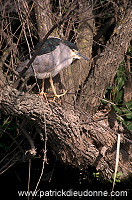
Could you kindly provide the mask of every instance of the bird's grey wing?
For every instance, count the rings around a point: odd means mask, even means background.
[[[50,55],[47,54],[47,55],[44,54],[42,55],[37,56],[33,63],[33,66],[36,72],[39,73],[46,73],[49,72],[47,73],[53,72],[51,71],[55,68],[54,67],[52,60],[50,59]]]
[[[34,76],[34,73],[42,74],[43,72],[43,74],[46,73],[51,73],[54,69],[55,64],[54,61],[52,53],[50,51],[50,53],[39,55],[37,55],[37,56],[30,67],[28,69],[24,75],[24,76],[28,74],[31,76]],[[21,72],[28,63],[29,61],[29,59],[26,60],[19,65],[17,69],[17,72]]]

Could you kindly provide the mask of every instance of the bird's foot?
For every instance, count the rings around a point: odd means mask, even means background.
[[[47,93],[46,93],[43,91],[42,90],[39,94],[39,96],[41,96],[45,98],[47,101]]]
[[[54,97],[53,101],[55,101],[57,97],[58,100],[61,96],[63,96],[67,93],[67,89],[65,92],[59,95],[57,94],[54,95]]]

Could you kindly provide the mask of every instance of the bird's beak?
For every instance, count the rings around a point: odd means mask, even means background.
[[[78,59],[82,58],[81,57],[88,61],[91,61],[89,59],[78,52],[76,52],[76,55],[78,55]]]

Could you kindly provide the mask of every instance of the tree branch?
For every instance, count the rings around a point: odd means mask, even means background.
[[[98,169],[105,178],[110,178],[113,172],[114,168],[114,162],[111,160],[115,160],[116,148],[115,144],[116,144],[117,135],[108,126],[107,122],[101,121],[98,120],[96,121],[89,117],[87,112],[85,113],[74,108],[74,106],[69,106],[66,104],[61,105],[57,103],[53,102],[46,102],[40,97],[36,95],[22,94],[16,90],[9,87],[6,87],[3,92],[0,92],[0,102],[2,111],[8,115],[17,116],[17,118],[25,119],[29,123],[40,130],[44,133],[45,129],[45,119],[46,121],[46,130],[48,138],[48,145],[56,154],[59,160],[68,165],[72,165],[74,167],[83,168],[87,168],[90,164]],[[132,169],[130,158],[130,150],[126,150],[125,144],[130,145],[127,140],[122,140],[124,145],[121,150],[123,152],[127,155],[128,159],[125,162],[123,157],[119,165],[119,169],[127,176]],[[105,130],[105,124],[107,128]]]

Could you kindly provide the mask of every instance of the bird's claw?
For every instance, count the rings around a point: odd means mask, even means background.
[[[60,94],[59,95],[55,93],[53,99],[53,103],[56,99],[61,101],[60,97],[64,96],[67,92],[67,89],[64,93]],[[46,93],[42,91],[39,93],[39,96],[41,96],[45,98],[47,100],[48,100],[47,97],[47,93]]]
[[[59,95],[55,94],[54,97],[53,101],[57,100],[55,99],[57,98],[58,99],[62,96],[63,96],[67,93],[67,89],[64,93]]]
[[[46,93],[42,91],[39,93],[39,96],[41,96],[45,98],[47,101],[47,93]]]

